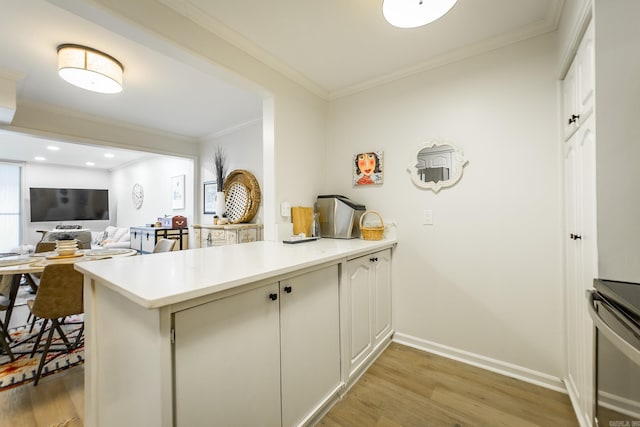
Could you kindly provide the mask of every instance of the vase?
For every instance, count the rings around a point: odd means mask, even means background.
[[[222,217],[225,212],[225,195],[223,191],[220,191],[216,193],[216,214],[218,218],[222,218]]]

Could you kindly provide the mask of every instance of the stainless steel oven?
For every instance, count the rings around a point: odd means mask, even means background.
[[[589,311],[595,327],[595,343],[594,426],[603,427],[640,427],[640,284],[596,279],[594,283],[594,290],[588,291]]]

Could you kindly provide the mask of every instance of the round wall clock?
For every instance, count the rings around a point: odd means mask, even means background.
[[[140,209],[143,203],[144,197],[143,186],[137,183],[133,185],[132,192],[132,200],[133,204],[136,209]]]

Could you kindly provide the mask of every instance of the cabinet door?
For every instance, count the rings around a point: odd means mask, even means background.
[[[372,263],[367,256],[347,262],[348,274],[347,294],[348,298],[348,317],[347,322],[349,330],[349,353],[350,367],[353,368],[361,359],[365,357],[372,347],[372,338],[371,305],[371,281],[370,276],[372,267]]]
[[[577,101],[577,74],[576,70],[577,66],[575,60],[574,60],[567,73],[562,83],[563,95],[563,114],[562,118],[563,124],[563,132],[565,140],[569,139],[577,129],[578,123],[574,116],[578,114]]]
[[[335,390],[340,382],[340,342],[339,319],[338,266],[331,266],[280,282],[280,300],[282,388],[282,426],[296,426]]]
[[[595,98],[595,46],[593,21],[586,31],[579,46],[576,57],[577,89],[576,100],[581,122],[585,121],[593,111]]]
[[[273,284],[175,313],[175,345],[174,349],[175,401],[177,426],[279,426],[281,421],[280,388],[279,306],[277,300],[271,300],[268,295],[278,295],[278,284]]]
[[[247,229],[239,230],[238,234],[238,243],[242,243],[253,242],[257,240],[257,230],[254,228],[249,228],[251,229]]]
[[[583,123],[578,131],[567,143],[565,149],[565,172],[566,260],[566,292],[567,386],[579,403],[582,419],[592,420],[593,348],[593,339],[592,324],[588,315],[584,292],[592,287],[593,280],[597,273],[596,269],[595,176],[595,141],[594,116]]]
[[[391,328],[391,249],[374,254],[372,282],[373,300],[373,318],[374,322],[373,326],[374,338],[375,343],[382,339]]]

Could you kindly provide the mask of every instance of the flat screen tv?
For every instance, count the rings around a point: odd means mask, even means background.
[[[104,189],[80,189],[58,188],[30,188],[30,206],[31,222],[66,221],[95,220],[109,220],[109,199],[108,190]]]

